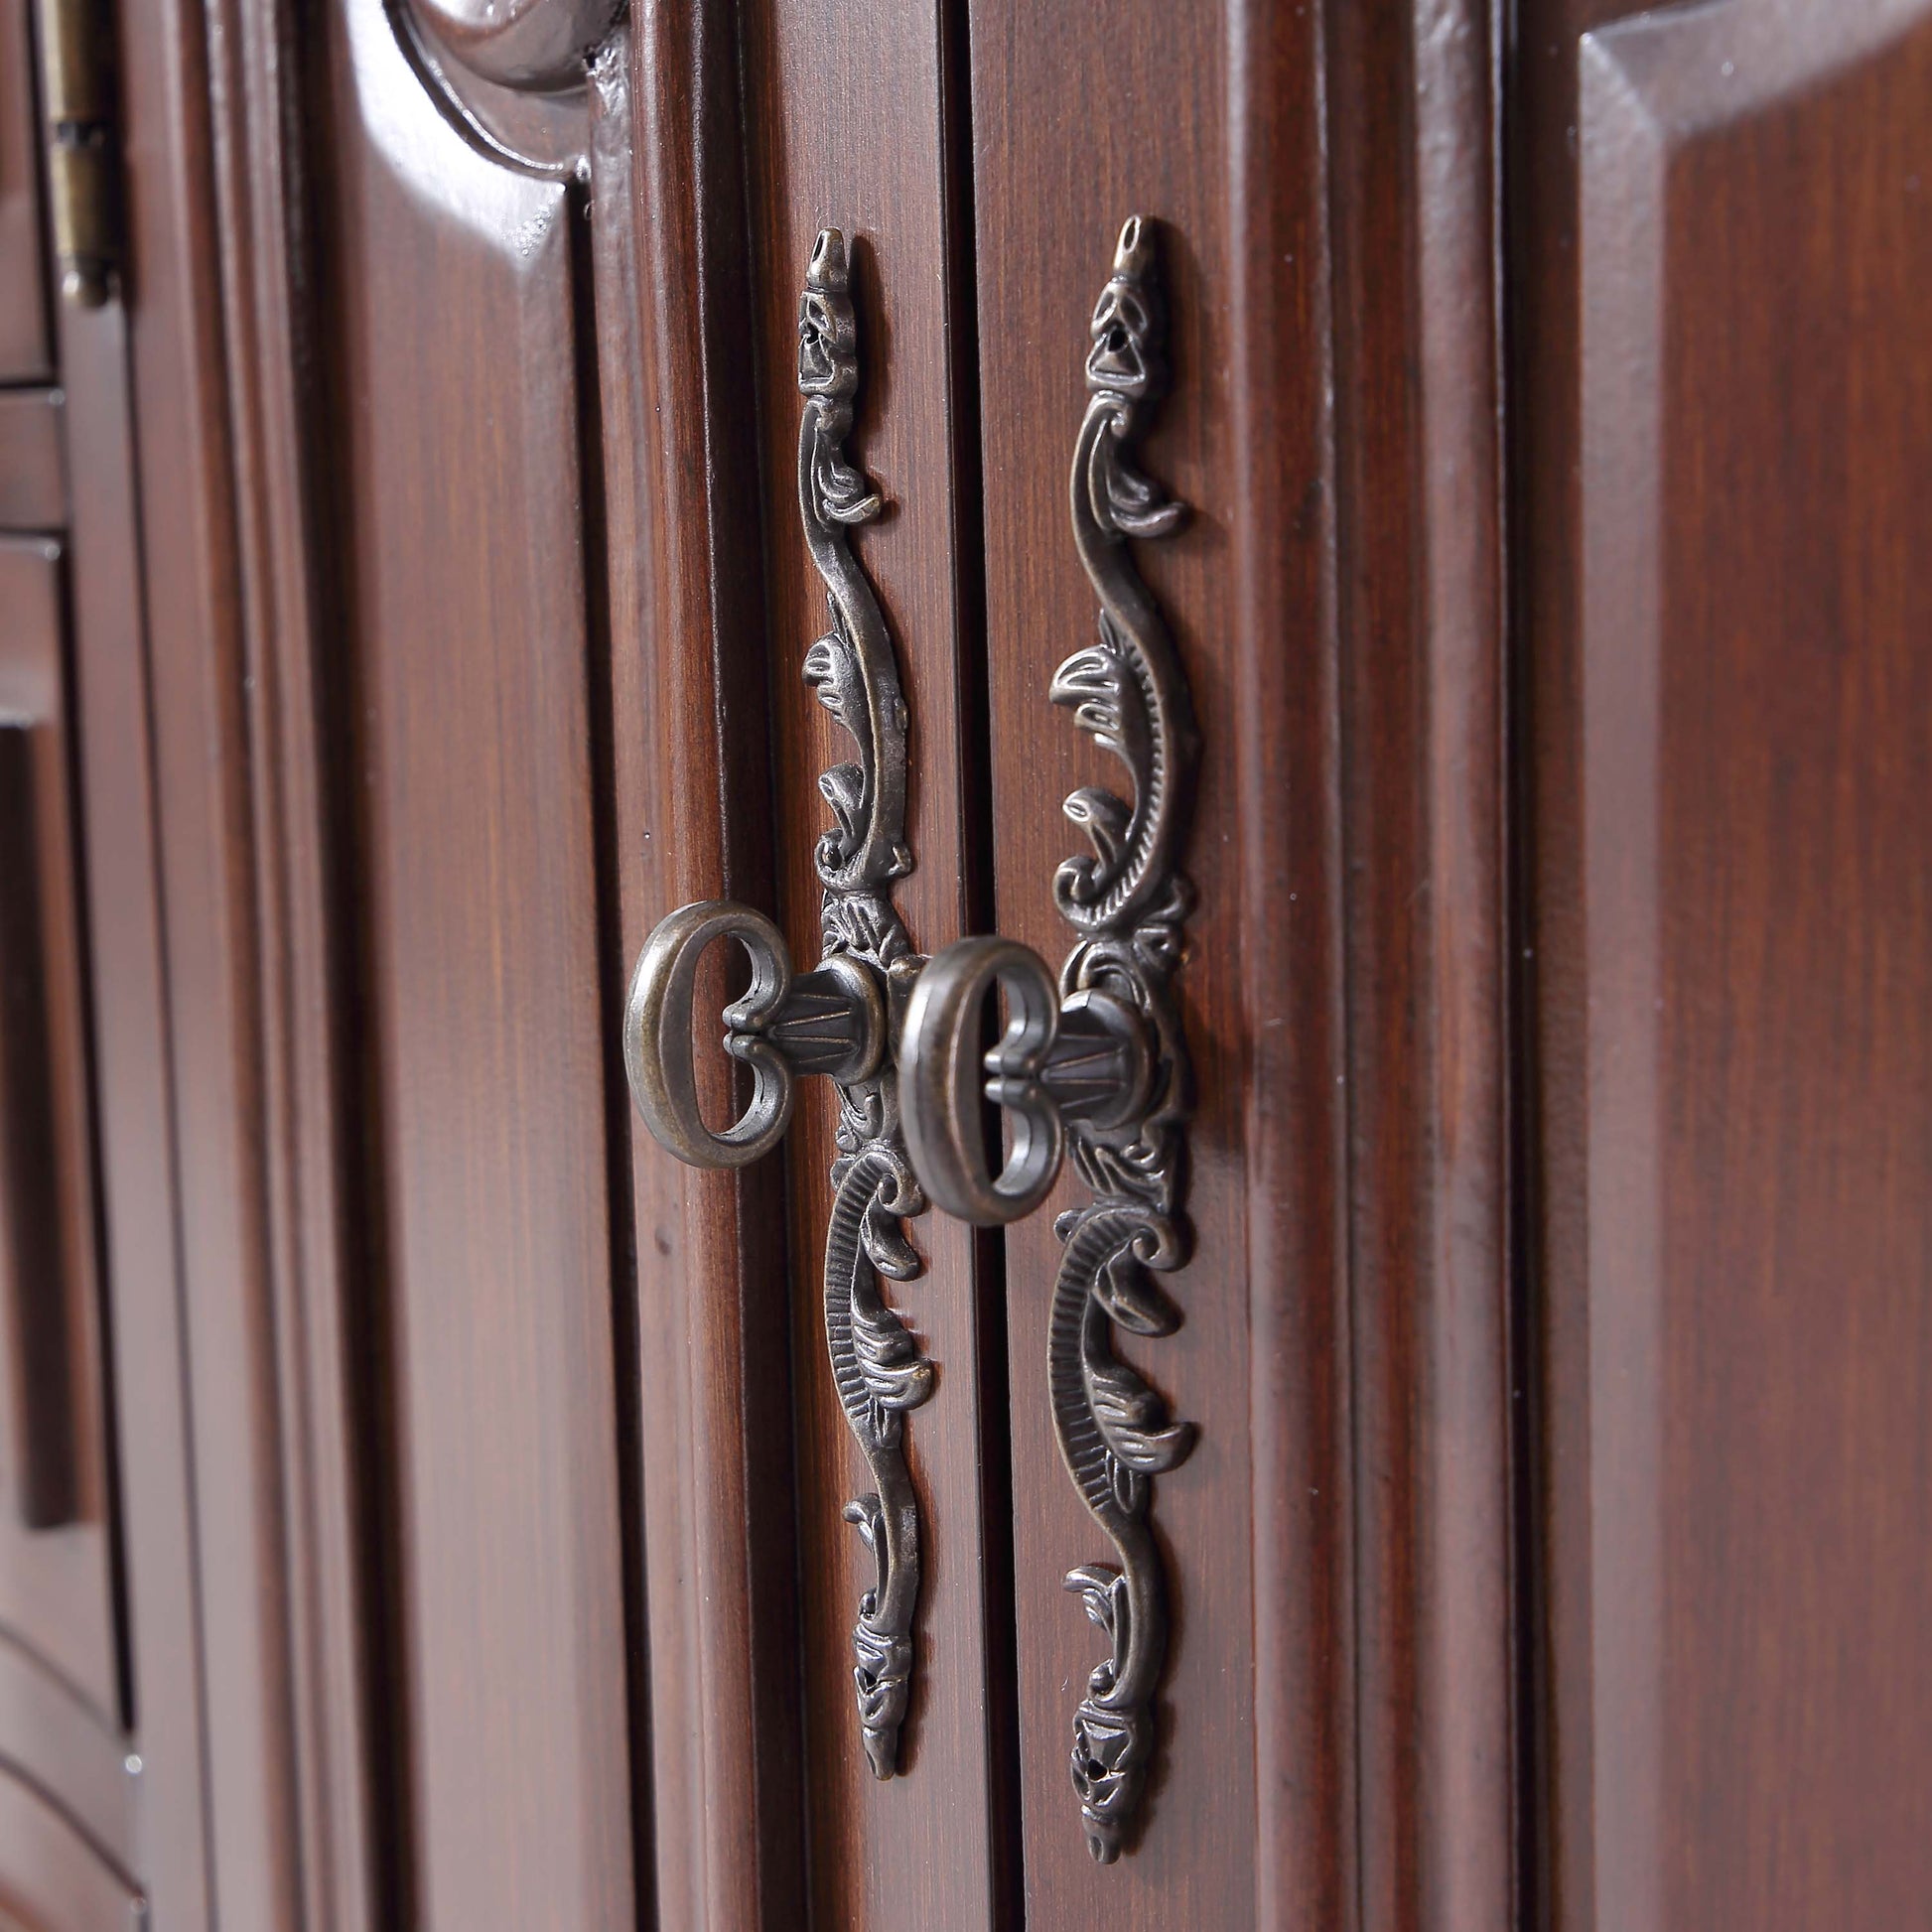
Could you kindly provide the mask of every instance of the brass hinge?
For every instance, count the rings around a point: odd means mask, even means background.
[[[118,153],[113,104],[113,68],[108,17],[99,0],[38,0],[39,36],[52,234],[64,298],[86,308],[100,307],[112,294],[121,264]]]

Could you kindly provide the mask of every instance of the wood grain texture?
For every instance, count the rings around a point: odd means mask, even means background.
[[[1099,1642],[1060,1584],[1066,1569],[1103,1552],[1059,1465],[1045,1403],[1044,1311],[1058,1257],[1046,1210],[1007,1236],[1028,1914],[1037,1924],[1351,1923],[1353,1748],[1343,1107],[1340,852],[1327,392],[1327,230],[1320,143],[1321,24],[1305,13],[1108,6],[1044,23],[988,3],[972,11],[998,929],[1058,959],[1068,944],[1048,892],[1055,865],[1078,841],[1050,806],[1078,780],[1114,776],[1043,698],[1054,664],[1093,633],[1093,601],[1066,534],[1066,469],[1079,416],[1087,319],[1127,212],[1154,218],[1170,302],[1173,384],[1147,445],[1146,470],[1196,509],[1184,533],[1139,555],[1189,671],[1205,749],[1188,870],[1201,895],[1177,987],[1195,1056],[1201,1107],[1189,1137],[1194,1259],[1171,1284],[1185,1325],[1135,1359],[1202,1434],[1188,1463],[1162,1482],[1154,1520],[1170,1566],[1173,1628],[1144,1832],[1116,1866],[1095,1867],[1083,1845],[1067,1774],[1070,1711]]]
[[[271,1307],[288,1609],[288,1723],[303,1922],[355,1932],[373,1912],[372,1814],[388,1790],[371,1776],[369,1580],[360,1445],[367,1409],[354,1375],[369,1314],[350,1278],[360,1257],[353,1217],[362,1207],[346,1098],[345,999],[355,930],[343,901],[345,764],[332,756],[338,692],[327,677],[322,634],[333,619],[320,514],[324,493],[304,457],[325,435],[307,297],[314,273],[305,151],[289,132],[299,121],[306,48],[279,0],[227,0],[209,11],[209,188],[214,195],[234,514],[248,791],[244,822],[257,917],[246,967],[257,979],[264,1193],[261,1270]]]
[[[40,125],[35,100],[35,59],[31,32],[32,0],[0,0],[0,382],[45,380],[53,370],[40,192]]]
[[[1248,1075],[1237,1127],[1244,1153],[1255,1654],[1255,1924],[1274,1932],[1311,1924],[1355,1925],[1358,1900],[1352,1426],[1346,1209],[1346,1033],[1332,390],[1332,268],[1324,114],[1326,36],[1322,15],[1255,4],[1231,16],[1227,142],[1230,230],[1270,237],[1270,247],[1236,246],[1228,259],[1229,376],[1242,396],[1230,471],[1233,554],[1229,624],[1236,651],[1228,696],[1240,902],[1274,909],[1244,929],[1238,954]]]
[[[1334,9],[1329,124],[1334,181],[1336,438],[1347,916],[1348,1069],[1356,1489],[1361,1918],[1363,1928],[1483,1928],[1509,1923],[1514,1898],[1514,1700],[1512,1631],[1504,886],[1502,499],[1493,24],[1487,6],[1447,0]]]
[[[1535,521],[1533,673],[1545,1349],[1554,1921],[1561,1926],[1895,1925],[1920,1910],[1929,1879],[1918,1812],[1929,1690],[1923,1643],[1926,1309],[1921,1291],[1928,1049],[1921,993],[1932,952],[1918,784],[1929,664],[1917,557],[1932,422],[1918,324],[1927,296],[1921,194],[1932,28],[1921,6],[1725,5],[1606,28],[1582,42],[1573,202],[1523,210],[1532,235],[1577,244],[1575,285],[1533,287],[1525,309],[1558,330],[1530,381],[1574,375],[1577,413],[1550,423],[1536,460],[1582,479]]]
[[[0,606],[9,616],[0,646],[0,714],[8,721],[7,833],[9,930],[0,961],[7,975],[8,1035],[0,1059],[7,1111],[1,1284],[6,1294],[7,1451],[0,1487],[0,1632],[110,1728],[119,1722],[121,1702],[104,1456],[90,1122],[76,846],[71,829],[62,547],[46,538],[0,538]]]
[[[375,1246],[394,1512],[388,1581],[399,1621],[406,1786],[405,1889],[413,1922],[439,1927],[493,1922],[626,1923],[633,1910],[630,1779],[602,1030],[575,281],[576,207],[561,182],[514,170],[471,140],[423,86],[380,4],[343,9],[330,26],[329,135],[315,143],[331,308],[319,332],[328,345],[348,745],[356,780],[351,873],[359,910],[360,1149],[380,1211]]]
[[[873,16],[817,4],[753,6],[744,16],[751,204],[757,274],[760,463],[780,913],[794,959],[819,957],[821,889],[812,855],[831,818],[817,779],[851,748],[801,679],[805,651],[828,624],[825,590],[807,555],[797,502],[797,300],[818,230],[841,228],[852,255],[860,384],[851,455],[884,492],[888,513],[856,536],[854,551],[879,591],[909,710],[907,834],[915,869],[893,892],[915,946],[929,953],[975,926],[973,815],[982,798],[970,724],[979,674],[970,542],[974,422],[962,420],[953,327],[957,265],[949,255],[949,142],[947,9],[937,6]],[[916,1666],[897,1778],[876,1781],[866,1764],[853,1704],[852,1625],[861,1593],[875,1586],[875,1565],[842,1510],[870,1486],[827,1368],[822,1285],[837,1098],[825,1081],[802,1090],[785,1146],[792,1227],[791,1311],[813,1922],[859,1927],[1004,1924],[1011,1909],[1004,1853],[1016,1819],[997,1749],[1006,1680],[1001,1554],[987,1551],[982,1429],[1003,1430],[1002,1416],[989,1413],[973,1231],[934,1213],[908,1225],[925,1271],[889,1294],[939,1372],[934,1397],[905,1418],[906,1457],[919,1498],[921,1585],[914,1634]]]
[[[11,1767],[0,1765],[0,1924],[21,1927],[26,1932],[138,1932],[148,1921],[148,1903],[135,1881],[114,1866],[93,1844]]]
[[[737,61],[729,9],[695,0],[639,9],[627,69],[600,76],[599,91],[629,81],[634,132],[600,100],[597,163],[607,202],[629,170],[634,221],[599,231],[599,309],[611,617],[611,720],[621,944],[605,986],[610,1013],[620,1013],[629,966],[654,923],[676,905],[711,896],[771,902],[763,575],[753,546],[759,529],[750,298]],[[738,1175],[683,1170],[643,1133],[623,1100],[636,1253],[636,1350],[649,1636],[652,1835],[659,1924],[715,1929],[797,1927],[808,1911],[796,1681],[797,1646],[782,1173],[773,1163]]]
[[[63,395],[58,389],[29,387],[0,391],[0,529],[15,531],[51,531],[66,523],[68,498],[64,452]]]

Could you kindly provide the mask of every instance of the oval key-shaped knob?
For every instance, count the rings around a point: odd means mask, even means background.
[[[780,1053],[759,1035],[759,1024],[776,1013],[791,982],[790,956],[774,922],[750,907],[723,901],[701,901],[677,909],[655,927],[639,956],[627,1002],[623,1038],[626,1069],[634,1102],[656,1140],[679,1159],[702,1168],[738,1168],[759,1159],[784,1134],[794,1101],[790,1071]],[[692,1026],[695,985],[701,957],[715,940],[728,936],[740,942],[752,965],[752,988],[724,1012],[727,1050],[754,1069],[755,1090],[745,1113],[721,1134],[705,1125],[699,1106]]]
[[[1063,1158],[1066,1120],[1080,1118],[1102,1127],[1133,1118],[1145,1098],[1152,1070],[1146,1026],[1130,1005],[1095,989],[1062,995],[1045,963],[1031,948],[1002,938],[973,938],[948,946],[925,964],[909,994],[898,1048],[900,1110],[909,1157],[925,1190],[940,1208],[975,1225],[1003,1225],[1032,1214],[1050,1190]],[[982,1125],[982,1098],[1009,1116],[1011,1148],[999,1175],[991,1174]],[[986,999],[998,989],[1007,995],[1008,1023],[995,1046],[981,1053]]]
[[[786,944],[773,921],[750,907],[724,900],[686,904],[659,922],[639,956],[626,1007],[623,1041],[628,1084],[641,1117],[661,1146],[693,1167],[740,1168],[761,1157],[783,1136],[792,1110],[794,1072],[815,1071],[844,1082],[869,1077],[883,1059],[886,1035],[885,1004],[874,974],[858,962],[836,957],[795,981]],[[721,1133],[705,1124],[699,1105],[692,1027],[697,972],[704,952],[721,937],[736,940],[751,960],[752,985],[722,1012],[725,1050],[754,1070],[754,1093],[743,1114]]]

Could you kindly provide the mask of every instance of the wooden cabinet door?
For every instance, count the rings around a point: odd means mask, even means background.
[[[969,249],[960,211],[970,197],[964,74],[941,8],[867,14],[840,6],[772,1],[741,10],[751,279],[758,310],[749,345],[758,378],[764,644],[771,721],[774,896],[795,960],[820,957],[823,890],[814,858],[834,820],[819,775],[852,756],[854,742],[805,682],[805,655],[830,622],[826,586],[809,556],[799,503],[799,304],[820,229],[836,226],[849,240],[860,387],[849,453],[886,498],[886,511],[852,537],[860,566],[877,586],[909,715],[909,870],[892,894],[914,947],[927,952],[985,923],[989,910],[977,813],[982,801],[976,445],[970,421],[974,371]],[[1014,1911],[1019,1797],[1012,1774],[1011,1658],[1002,1308],[987,1248],[966,1225],[929,1212],[908,1223],[921,1271],[890,1291],[921,1352],[936,1365],[934,1394],[902,1418],[905,1456],[918,1512],[919,1581],[910,1694],[895,1777],[873,1775],[855,1703],[854,1623],[879,1572],[846,1507],[877,1486],[854,1441],[827,1358],[828,1238],[839,1103],[829,1081],[805,1083],[782,1156],[787,1187],[805,1838],[812,1923],[868,1927],[919,1923],[996,1926]]]
[[[1491,46],[1479,7],[1351,9],[1332,46],[1307,10],[1107,4],[1047,21],[983,0],[918,9],[359,0],[307,13],[215,0],[198,244],[204,422],[231,424],[216,546],[150,565],[163,584],[226,588],[158,657],[165,872],[187,917],[172,941],[184,1071],[186,1216],[206,1331],[245,1338],[197,1419],[223,1516],[210,1620],[289,1673],[284,1783],[235,1789],[274,1737],[261,1674],[217,1687],[214,1799],[246,1897],[346,1921],[704,1928],[1498,1924],[1510,1877],[1498,618]],[[1173,1615],[1142,1814],[1097,1863],[1072,1779],[1073,1712],[1105,1649],[1064,1579],[1108,1555],[1056,1449],[1045,1348],[1058,1251],[1049,1208],[1002,1236],[914,1215],[915,1262],[891,1293],[937,1379],[904,1428],[923,1567],[897,1775],[878,1777],[859,1732],[852,1626],[875,1572],[844,1511],[869,1480],[826,1367],[822,1314],[836,1102],[807,1082],[781,1154],[740,1173],[683,1170],[647,1137],[624,1088],[624,986],[652,926],[684,902],[729,896],[776,916],[801,964],[819,955],[818,842],[849,789],[839,726],[802,674],[828,618],[799,514],[799,296],[822,229],[848,239],[859,376],[848,454],[888,506],[849,540],[880,601],[908,714],[907,856],[896,902],[916,951],[994,930],[1061,957],[1051,879],[1077,836],[1060,801],[1104,772],[1046,691],[1097,621],[1067,516],[1092,319],[1126,217],[1145,216],[1170,311],[1172,379],[1143,459],[1192,519],[1143,560],[1192,685],[1202,742],[1180,1005],[1198,1074],[1176,1333],[1122,1348],[1199,1434],[1152,1516]],[[268,1642],[238,1616],[251,1556],[287,1590]]]
[[[1729,0],[1645,14],[1619,0],[835,5],[826,0],[166,0],[121,10],[128,276],[101,310],[50,304],[31,215],[23,9],[0,0],[0,471],[7,675],[31,657],[44,747],[66,595],[77,901],[55,912],[93,948],[86,1027],[124,1588],[99,1594],[103,1531],[41,1600],[6,1594],[0,1656],[50,1645],[169,1800],[131,1806],[94,1755],[28,1766],[73,1816],[118,1816],[104,1889],[23,1784],[0,1777],[0,1914],[115,1913],[137,1887],[170,1924],[287,1928],[1249,1928],[1382,1932],[1903,1925],[1922,1909],[1926,1066],[1920,506],[1927,498],[1925,0]],[[1077,1176],[1004,1232],[912,1211],[888,1297],[931,1369],[901,1427],[921,1559],[907,1712],[891,1752],[862,1734],[873,1559],[846,1513],[874,1480],[825,1358],[838,1099],[803,1080],[783,1150],[737,1172],[685,1169],[652,1141],[625,1085],[626,985],[649,933],[676,906],[728,897],[774,917],[800,967],[821,952],[821,839],[858,796],[820,554],[800,514],[800,298],[822,232],[843,235],[857,362],[834,489],[906,704],[905,850],[891,885],[912,953],[993,932],[1061,960],[1060,862],[1124,834],[1108,693],[1048,687],[1105,634],[1069,519],[1069,479],[1116,241],[1142,218],[1167,331],[1132,461],[1189,511],[1173,528],[1128,486],[1124,546],[1172,635],[1200,739],[1177,898],[1154,935],[1194,1066],[1166,1319],[1129,1267],[1107,1283],[1100,1394],[1133,1429],[1191,1423],[1147,1516],[1170,1615],[1137,1813],[1110,1838],[1079,1804],[1107,1768],[1073,1715],[1107,1665],[1107,1536],[1062,1465],[1048,1353]],[[7,1494],[44,1472],[46,1386],[15,1376]],[[5,1591],[35,1570],[31,1506],[0,1538]],[[0,1666],[0,1757],[40,1721]],[[734,1092],[708,1006],[706,1105]]]
[[[198,1521],[209,1862],[224,1914],[265,1926],[853,1927],[1495,1926],[1512,1879],[1500,610],[1492,40],[1477,5],[1099,7],[1044,19],[986,0],[869,13],[803,1],[168,3],[124,22],[147,656],[175,1187]],[[877,1573],[845,1512],[871,1481],[827,1367],[823,1310],[838,1103],[806,1081],[782,1153],[738,1173],[682,1169],[649,1139],[625,1089],[625,983],[655,923],[689,900],[729,897],[776,916],[800,964],[819,956],[819,843],[854,784],[822,652],[827,603],[799,507],[799,300],[821,230],[847,238],[859,376],[845,457],[884,499],[848,543],[878,599],[907,710],[906,858],[895,901],[917,953],[990,931],[1063,957],[1052,883],[1108,761],[1047,696],[1057,666],[1098,634],[1067,497],[1096,309],[1126,217],[1143,216],[1167,311],[1170,381],[1136,461],[1191,509],[1186,529],[1133,547],[1191,686],[1201,737],[1174,985],[1195,1067],[1174,1332],[1119,1345],[1197,1438],[1157,1486],[1151,1529],[1171,1613],[1140,1811],[1096,1860],[1075,1784],[1073,1713],[1103,1662],[1104,1536],[1060,1463],[1046,1351],[1070,1176],[1045,1209],[1002,1234],[916,1213],[891,1298],[937,1375],[903,1430],[922,1554],[909,1708],[891,1763],[862,1739],[853,1626]]]
[[[905,1423],[926,1550],[907,1762],[891,1782],[870,1778],[858,1745],[845,1633],[870,1569],[837,1515],[864,1475],[827,1382],[818,1309],[832,1099],[806,1091],[786,1141],[805,1834],[813,1923],[1345,1925],[1360,1887],[1369,1924],[1494,1925],[1506,1911],[1512,1876],[1503,1188],[1501,713],[1487,43],[1477,16],[1379,7],[1331,54],[1305,15],[1112,5],[1050,22],[979,4],[892,30],[793,5],[746,12],[742,68],[762,534],[761,613],[726,562],[732,661],[760,664],[774,747],[769,865],[795,959],[817,957],[819,773],[844,748],[797,676],[825,610],[797,525],[794,297],[818,227],[851,235],[861,375],[851,454],[892,507],[852,539],[884,607],[911,719],[910,871],[895,892],[918,949],[978,927],[1063,955],[1051,882],[1078,837],[1059,800],[1110,771],[1046,696],[1056,665],[1095,635],[1096,608],[1067,517],[1090,324],[1125,216],[1147,216],[1171,312],[1173,379],[1144,460],[1194,511],[1186,533],[1141,552],[1196,692],[1202,783],[1184,865],[1200,893],[1177,984],[1199,1073],[1177,1333],[1124,1349],[1201,1433],[1187,1464],[1160,1482],[1154,1527],[1175,1608],[1146,1806],[1111,1863],[1095,1861],[1070,1772],[1074,1709],[1106,1647],[1064,1580],[1110,1552],[1061,1465],[1048,1391],[1047,1332],[1069,1182],[1030,1221],[972,1244],[936,1213],[911,1223],[923,1270],[894,1293],[939,1369],[937,1393]],[[754,1194],[674,1173],[632,1123],[642,1322],[675,1280],[719,1301],[693,1236],[739,1266],[741,1410],[676,1418],[674,1393],[645,1411],[645,1520],[698,1510],[689,1549],[729,1527],[679,1461],[775,1413],[778,1388],[744,1371],[775,1311]],[[654,565],[671,535],[729,561],[744,535],[737,485],[712,466],[707,506],[673,447],[655,452]],[[684,1616],[649,1549],[656,1790],[686,1764],[656,1645]],[[709,896],[760,879],[759,854],[651,853],[645,871]],[[646,645],[654,695],[736,706],[660,624]],[[626,950],[676,898],[639,892],[621,856]],[[621,855],[633,728],[616,658]],[[725,794],[743,826],[742,738],[720,729]],[[666,1377],[716,1317],[693,1311],[653,1365]],[[1362,131],[1331,146],[1319,103],[1333,84]],[[698,1881],[659,1824],[658,1880]],[[721,617],[687,591],[676,615],[689,635]],[[746,1509],[769,1506],[755,1433]],[[656,724],[646,752],[666,764],[689,753]],[[681,51],[645,20],[641,54]],[[1423,337],[1424,300],[1451,311]]]
[[[1928,1885],[1925,1468],[1932,1307],[1925,1296],[1927,1097],[1926,722],[1932,691],[1922,556],[1932,398],[1923,344],[1932,18],[1919,4],[1803,8],[1732,0],[1621,20],[1622,8],[1525,8],[1519,180],[1526,689],[1531,729],[1543,1554],[1547,1565],[1549,1889],[1558,1926],[1892,1926],[1922,1915]]]

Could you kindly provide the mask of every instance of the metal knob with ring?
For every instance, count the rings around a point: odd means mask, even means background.
[[[887,1035],[885,999],[874,971],[857,961],[835,957],[795,979],[784,938],[770,918],[743,904],[715,900],[690,903],[662,919],[640,952],[626,1007],[622,1044],[630,1089],[640,1115],[659,1145],[694,1168],[739,1169],[765,1155],[784,1135],[792,1112],[794,1075],[819,1072],[843,1083],[870,1077],[882,1064]],[[742,1115],[720,1133],[706,1124],[701,1110],[692,1024],[700,961],[721,938],[738,942],[751,964],[752,986],[722,1011],[725,1051],[754,1070],[754,1091]]]
[[[922,1186],[941,1209],[978,1226],[1005,1225],[1035,1212],[1051,1188],[1063,1159],[1068,1121],[1080,1120],[1103,1130],[1135,1118],[1145,1104],[1154,1063],[1147,1028],[1133,1007],[1101,990],[1085,989],[1063,995],[1040,955],[1015,941],[993,937],[962,940],[936,954],[919,974],[909,994],[897,1049],[900,1109],[908,1152]],[[1000,1173],[992,1174],[982,1130],[981,1100],[1000,1108],[1010,1123],[1011,1146]],[[1009,1018],[992,1048],[981,1051],[986,1002],[1004,991]]]

